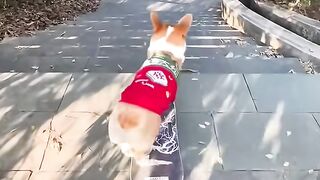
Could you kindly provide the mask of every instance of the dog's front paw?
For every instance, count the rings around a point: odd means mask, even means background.
[[[145,166],[150,166],[150,162],[151,162],[149,158],[149,155],[146,155],[142,157],[137,158],[139,159],[135,158],[137,165],[142,166],[140,167]]]

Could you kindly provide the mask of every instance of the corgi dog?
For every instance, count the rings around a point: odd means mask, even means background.
[[[148,48],[147,59],[139,70],[135,74],[134,78],[130,85],[122,92],[120,100],[115,106],[109,118],[108,130],[110,141],[119,146],[123,154],[129,157],[133,157],[137,162],[147,158],[152,149],[155,140],[160,130],[161,116],[169,107],[171,103],[175,101],[177,90],[177,78],[180,70],[185,59],[186,43],[186,37],[192,23],[192,14],[185,14],[175,25],[170,25],[161,21],[156,12],[150,12],[150,18],[153,29],[153,33],[150,40],[150,44]]]

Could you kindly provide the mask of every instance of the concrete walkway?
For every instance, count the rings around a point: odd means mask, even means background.
[[[172,2],[142,1],[104,1],[98,12],[81,16],[75,24],[54,27],[31,38],[20,38],[4,41],[0,45],[0,94],[0,179],[85,179],[129,179],[130,160],[126,158],[108,141],[106,119],[123,88],[129,83],[133,73],[145,58],[148,36],[151,32],[146,9],[153,7],[164,12],[160,14],[162,18],[173,22],[186,12],[193,12],[195,19],[188,41],[187,59],[185,68],[193,68],[200,73],[183,73],[179,80],[179,93],[177,99],[178,121],[181,149],[186,179],[217,179],[221,180],[264,179],[270,180],[317,179],[320,162],[318,157],[320,133],[319,123],[320,119],[320,77],[316,75],[306,75],[296,58],[286,58],[271,53],[268,47],[257,45],[254,40],[229,27],[220,19],[219,2],[202,0]],[[133,176],[140,170],[134,163],[132,170]],[[298,74],[287,74],[292,69]]]
[[[199,178],[204,179],[253,179],[290,179],[308,177],[312,179],[316,179],[320,163],[317,155],[320,150],[319,139],[320,103],[314,100],[320,98],[315,92],[319,92],[320,76],[281,74],[183,74],[180,79],[180,89],[177,102],[178,106],[178,124],[185,175],[191,179]],[[130,80],[131,74],[84,73],[78,74],[55,73],[17,74],[9,73],[0,75],[1,81],[0,86],[1,92],[0,161],[1,177],[20,179],[129,179],[129,160],[121,155],[119,151],[110,144],[107,135],[107,124],[106,117],[118,97],[119,93]],[[134,172],[139,170],[134,167]]]

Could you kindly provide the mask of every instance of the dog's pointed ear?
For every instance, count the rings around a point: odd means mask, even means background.
[[[177,25],[182,31],[185,34],[187,34],[191,26],[193,19],[193,18],[192,14],[186,14],[186,15],[182,17],[179,21]]]
[[[150,13],[150,17],[153,28],[154,33],[155,32],[159,30],[162,24],[158,16],[158,13],[155,11],[151,11]]]

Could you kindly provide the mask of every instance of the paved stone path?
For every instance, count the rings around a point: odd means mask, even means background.
[[[179,82],[179,91],[177,99],[179,133],[186,179],[213,179],[230,180],[237,179],[282,180],[305,179],[317,180],[320,161],[318,157],[320,133],[320,105],[319,101],[320,79],[317,75],[306,75],[295,58],[268,58],[262,53],[268,51],[268,47],[258,46],[254,40],[227,26],[220,17],[219,2],[198,0],[173,2],[157,1],[103,1],[101,8],[95,13],[82,16],[74,23],[54,27],[31,38],[20,38],[5,41],[0,44],[0,72],[8,72],[14,69],[13,73],[0,73],[0,178],[13,179],[85,179],[129,179],[130,160],[126,158],[108,141],[106,119],[121,91],[131,79],[133,73],[144,60],[148,43],[148,35],[151,31],[147,9],[152,7],[164,11],[159,15],[164,19],[174,22],[186,12],[193,12],[195,20],[188,39],[187,59],[185,67],[200,71],[200,73],[182,73]],[[134,163],[132,171],[134,176],[140,170]],[[288,74],[291,68],[298,74]],[[36,70],[43,73],[30,73]]]

